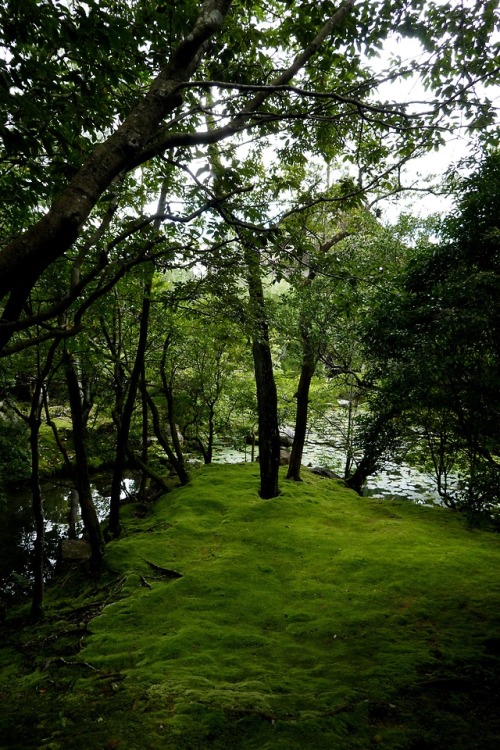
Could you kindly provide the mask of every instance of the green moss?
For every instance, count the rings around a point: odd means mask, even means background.
[[[333,748],[367,748],[372,742],[390,748],[477,747],[448,743],[447,737],[464,737],[474,744],[481,725],[481,748],[493,748],[499,728],[491,718],[486,722],[471,708],[484,693],[484,704],[500,692],[499,664],[494,645],[498,626],[498,537],[480,530],[468,531],[457,514],[403,503],[361,499],[340,484],[305,473],[304,483],[282,482],[282,495],[268,502],[259,499],[256,465],[207,467],[196,473],[190,485],[163,496],[147,519],[126,518],[126,536],[108,546],[107,558],[113,577],[102,582],[100,590],[81,592],[77,607],[88,601],[101,603],[78,637],[79,651],[57,660],[57,644],[71,650],[62,634],[49,649],[49,627],[64,633],[64,626],[48,622],[36,660],[37,673],[17,659],[0,661],[2,698],[7,707],[20,697],[12,685],[12,675],[27,670],[20,689],[31,699],[24,747],[72,746],[76,748],[235,748],[239,750]],[[66,602],[48,599],[48,609],[63,619],[71,581],[56,590]],[[451,689],[435,698],[435,685],[452,678],[470,686],[469,693]],[[438,703],[436,723],[429,721],[422,706],[432,713]],[[13,737],[12,721],[4,717],[6,736]]]

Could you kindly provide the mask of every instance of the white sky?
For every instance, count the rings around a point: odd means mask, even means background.
[[[408,163],[405,170],[408,185],[414,182],[424,182],[426,178],[435,176],[437,180],[446,173],[448,169],[470,154],[472,138],[458,127],[454,131],[445,134],[446,145],[439,149]],[[384,203],[384,215],[392,221],[401,211],[408,210],[415,214],[423,215],[436,212],[446,212],[452,208],[452,200],[444,196],[438,196],[431,194],[413,194],[406,198],[402,197],[397,203],[388,201]],[[391,55],[399,55],[403,61],[418,61],[422,54],[422,48],[417,40],[400,37],[396,34],[385,46],[379,58],[371,58],[368,63],[376,71],[381,71],[387,66]],[[405,102],[419,101],[424,102],[430,98],[418,78],[414,77],[395,83],[387,83],[379,87],[378,92],[382,100]],[[485,96],[497,103],[497,107],[500,112],[500,78],[497,86],[483,89]],[[482,90],[478,85],[476,91]]]
[[[413,184],[424,185],[427,177],[435,176],[436,185],[449,168],[468,155],[471,141],[458,127],[454,133],[449,133],[445,136],[447,144],[438,151],[410,161],[404,168],[404,184],[408,186]],[[404,211],[419,215],[450,211],[453,202],[448,198],[425,193],[412,193],[403,195],[396,200],[388,200],[380,204],[384,220],[395,221],[400,213]],[[378,57],[371,58],[366,62],[376,74],[389,69],[391,56],[399,56],[404,62],[418,61],[424,54],[421,45],[416,39],[402,38],[395,34],[392,38],[386,42]],[[413,109],[425,109],[425,102],[429,100],[429,95],[416,77],[383,84],[378,89],[376,97],[384,101],[403,103],[417,101],[422,103]],[[488,87],[487,96],[491,99],[496,99],[500,108],[500,80],[497,88]],[[193,159],[190,166],[195,173],[200,166],[206,165],[206,159]],[[249,150],[244,144],[237,148],[244,156]],[[467,5],[473,0],[460,0]]]

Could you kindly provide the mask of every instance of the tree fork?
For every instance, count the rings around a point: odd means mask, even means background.
[[[23,234],[12,241],[0,254],[0,300],[10,293],[2,318],[8,322],[17,318],[31,288],[47,267],[73,245],[96,202],[113,180],[130,166],[147,145],[165,117],[177,108],[182,101],[178,86],[190,79],[202,59],[207,41],[222,25],[231,5],[231,0],[205,0],[192,30],[178,45],[169,61],[159,74],[144,97],[108,139],[96,147],[85,164],[79,170],[45,216]],[[12,335],[7,328],[0,334],[0,348],[4,347]]]

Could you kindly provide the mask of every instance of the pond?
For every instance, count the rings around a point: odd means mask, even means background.
[[[439,497],[433,477],[406,463],[387,462],[384,470],[369,478],[364,489],[364,495],[379,498],[402,498],[421,504],[441,505],[443,501]],[[342,476],[345,456],[341,448],[329,441],[321,441],[315,434],[311,434],[305,444],[302,463],[306,466],[319,466],[326,467]],[[234,447],[228,442],[220,441],[215,445],[213,462],[224,462],[237,463],[251,460],[251,447],[240,449]]]
[[[30,487],[23,487],[9,494],[2,510],[2,523],[0,527],[0,602],[8,600],[12,594],[24,588],[29,589],[31,576],[31,555],[34,537]],[[384,470],[369,479],[364,495],[378,498],[399,497],[421,504],[441,504],[432,477],[405,463],[388,463]],[[46,481],[43,486],[46,529],[47,569],[49,578],[56,560],[59,541],[67,536],[71,486],[68,481],[61,480],[56,483]],[[310,432],[306,442],[303,457],[304,465],[327,467],[337,473],[342,475],[345,456],[342,446],[342,431],[330,431],[328,435]],[[218,441],[214,450],[214,462],[237,463],[251,461],[251,449],[249,445],[238,449],[229,441]],[[111,487],[111,476],[94,477],[92,488],[93,497],[100,520],[104,520],[108,512]],[[124,478],[122,499],[136,491],[137,478],[131,473]],[[77,525],[77,533],[81,533],[82,526],[80,521]]]
[[[0,528],[0,602],[7,601],[15,593],[30,588],[31,570],[31,557],[35,535],[29,486],[23,486],[9,492],[1,507],[2,522]],[[46,521],[45,525],[46,559],[47,573],[49,578],[55,565],[60,540],[67,537],[71,490],[73,486],[67,481],[61,480],[56,482],[46,481],[42,483]],[[108,513],[111,490],[111,477],[101,476],[94,478],[91,486],[94,503],[100,520],[104,520]],[[136,478],[131,474],[125,477],[123,482],[122,499],[135,492]],[[84,527],[79,519],[76,525],[76,533],[80,535]]]

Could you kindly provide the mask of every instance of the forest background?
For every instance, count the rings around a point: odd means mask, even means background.
[[[495,2],[270,2],[215,0],[177,3],[53,2],[6,2],[0,11],[2,137],[0,287],[3,309],[0,324],[2,483],[30,476],[36,532],[32,616],[43,615],[45,518],[40,480],[46,470],[40,437],[49,428],[76,492],[95,571],[103,569],[106,540],[119,537],[122,478],[127,466],[139,467],[146,487],[168,490],[172,471],[182,485],[189,481],[186,446],[211,462],[215,436],[258,436],[261,499],[279,496],[280,430],[292,422],[294,435],[287,478],[300,480],[303,447],[313,408],[325,416],[338,399],[359,407],[359,419],[348,422],[344,481],[358,492],[386,458],[404,452],[433,470],[442,502],[475,518],[494,515],[498,500],[498,212],[500,197],[497,112],[499,3]],[[462,164],[449,170],[440,184],[407,178],[407,164],[442,147],[451,135],[467,138],[469,152]],[[456,207],[445,217],[404,215],[387,223],[384,206],[401,194],[453,195]],[[103,532],[89,491],[91,466],[113,467],[109,516]],[[419,47],[417,59],[398,54],[408,38]],[[370,60],[393,46],[383,70]],[[417,96],[398,100],[404,81]],[[462,474],[460,486],[450,485],[451,474]]]

